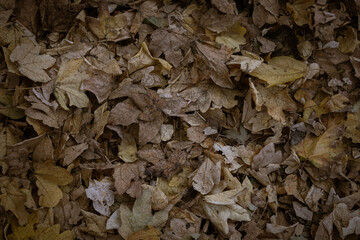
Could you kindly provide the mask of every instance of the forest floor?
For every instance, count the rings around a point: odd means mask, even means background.
[[[201,0],[193,1],[149,0],[111,0],[107,1],[89,0],[0,0],[0,176],[0,239],[102,239],[149,240],[282,239],[300,240],[309,239],[359,239],[360,231],[360,43],[360,0],[312,0]]]

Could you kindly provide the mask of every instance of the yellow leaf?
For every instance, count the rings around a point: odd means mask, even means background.
[[[152,56],[145,42],[143,42],[140,51],[134,56],[129,60],[128,65],[129,73],[132,73],[138,70],[151,66],[158,66],[160,69],[161,74],[164,71],[169,73],[172,67],[168,62],[162,59],[152,57]]]
[[[37,223],[38,219],[38,217],[36,213],[34,213],[29,216],[29,222],[26,226],[22,227],[18,226],[14,224],[11,224],[12,231],[13,232],[6,237],[10,240],[26,240],[33,239],[35,233],[34,228],[34,224]]]
[[[260,79],[265,81],[271,86],[287,83],[295,80],[302,77],[306,75],[307,66],[306,64],[293,58],[286,56],[278,56],[280,57],[275,57],[269,60],[268,63],[261,63],[261,65],[251,72],[249,74]]]
[[[85,72],[80,72],[79,70],[83,61],[82,59],[73,59],[69,61],[62,64],[59,70],[57,80],[56,78],[54,94],[58,101],[61,107],[62,107],[68,111],[66,95],[69,99],[69,106],[73,105],[79,108],[83,108],[89,106],[89,100],[87,96],[83,90],[79,90],[83,80],[91,78],[91,75]]]
[[[215,41],[220,44],[222,44],[226,46],[231,49],[234,49],[234,52],[238,52],[240,51],[240,47],[238,46],[246,44],[246,40],[244,36],[246,32],[246,28],[242,27],[240,21],[238,21],[225,32],[224,31],[221,35],[216,37]]]
[[[60,228],[61,228],[60,224],[56,224],[47,228],[40,228],[36,230],[33,238],[39,240],[47,240],[51,239],[58,240],[63,240],[67,239],[72,240],[70,239],[75,239],[76,236],[74,232],[69,230],[66,231],[60,234]]]
[[[323,134],[317,137],[310,134],[307,134],[305,138],[298,144],[293,147],[293,148],[299,156],[304,158],[310,161],[314,165],[319,168],[326,168],[330,166],[334,161],[345,161],[344,156],[345,147],[346,145],[341,141],[341,137],[343,132],[343,126],[341,120],[331,119],[328,124],[327,129]]]
[[[35,175],[37,178],[36,184],[38,188],[39,202],[40,206],[47,207],[55,207],[59,202],[63,195],[62,190],[57,186],[64,186],[70,183],[73,179],[72,175],[65,169],[54,165],[51,161],[49,161],[35,169]]]
[[[305,24],[309,24],[310,20],[310,17],[307,11],[307,7],[308,8],[316,2],[313,0],[296,0],[291,4],[292,3],[287,3],[286,5],[287,9],[292,16],[294,20],[297,25],[301,26]]]
[[[135,162],[137,159],[136,155],[137,149],[136,142],[132,134],[124,133],[124,137],[123,137],[120,145],[118,145],[118,157],[124,161],[129,163],[131,162]]]
[[[128,239],[129,240],[160,240],[160,236],[161,232],[149,225],[148,228],[150,229],[146,230],[141,230],[130,235]]]
[[[359,44],[359,42],[357,38],[357,32],[354,28],[350,26],[346,26],[346,27],[344,30],[340,32],[341,34],[337,39],[337,40],[339,43],[339,50],[344,53],[349,53],[354,52],[354,51]]]
[[[17,46],[12,52],[9,59],[13,62],[17,62],[19,66],[18,69],[21,73],[32,80],[36,82],[47,82],[51,80],[51,79],[44,70],[50,67],[56,63],[56,59],[48,55],[39,55],[41,47],[32,43],[33,42],[28,42]]]

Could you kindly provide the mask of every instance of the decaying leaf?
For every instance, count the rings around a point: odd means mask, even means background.
[[[192,180],[192,184],[195,190],[199,191],[200,193],[204,195],[210,192],[215,184],[217,184],[220,182],[221,170],[221,163],[220,161],[215,164],[208,158],[207,158],[198,169],[195,174]]]
[[[67,102],[71,106],[75,106],[79,108],[83,108],[89,106],[89,100],[84,91],[80,90],[81,85],[83,80],[88,79],[92,76],[84,71],[80,72],[79,70],[83,62],[83,59],[78,59],[74,60],[71,60],[67,62],[62,64],[59,70],[57,80],[56,78],[54,94],[56,96],[57,100],[61,107],[68,111]]]
[[[343,134],[343,126],[341,122],[331,121],[327,129],[324,133],[317,137],[309,134],[298,144],[293,147],[299,156],[309,161],[317,167],[320,168],[324,168],[329,167],[333,162],[341,163],[345,163],[344,154],[345,144],[341,141],[341,137]]]
[[[39,201],[39,205],[43,207],[55,207],[59,202],[63,195],[62,190],[57,186],[64,186],[70,183],[73,179],[72,175],[65,169],[54,165],[54,162],[48,161],[41,165],[35,169],[35,174],[37,179],[36,184],[38,188]]]
[[[39,55],[41,47],[35,45],[31,42],[27,42],[17,46],[12,52],[10,56],[11,61],[19,63],[19,71],[26,76],[32,80],[36,82],[47,82],[51,80],[50,76],[44,70],[49,68],[55,64],[56,59],[48,55]]]
[[[120,207],[121,226],[118,230],[120,234],[124,239],[128,239],[134,233],[138,231],[142,230],[149,225],[155,227],[159,227],[165,224],[168,218],[168,211],[171,209],[165,209],[157,212],[153,215],[151,211],[151,193],[149,189],[145,189],[141,197],[136,200],[132,209],[131,210],[123,204]]]
[[[2,188],[0,196],[0,205],[4,207],[6,211],[10,211],[15,215],[18,220],[20,225],[24,225],[28,222],[28,218],[29,214],[25,208],[24,205],[26,200],[26,196],[21,190],[19,187],[19,182],[15,179],[11,179],[8,177],[4,176],[0,178],[1,182],[1,188]]]
[[[262,80],[266,82],[271,86],[288,83],[293,81],[304,76],[305,76],[307,69],[307,65],[304,63],[293,58],[285,56],[275,57],[270,59],[267,63],[261,63],[259,67],[256,68],[251,72],[249,74]]]
[[[220,230],[224,233],[227,234],[229,233],[228,220],[229,219],[242,222],[243,221],[250,221],[250,217],[249,214],[246,209],[245,209],[240,206],[235,204],[229,205],[220,205],[210,204],[202,201],[202,205],[206,214],[214,225]]]
[[[114,198],[114,194],[111,188],[113,187],[113,183],[107,178],[105,178],[101,181],[96,181],[98,180],[91,181],[89,186],[86,190],[86,193],[87,197],[93,201],[93,206],[96,211],[103,215],[108,216],[110,215],[110,211],[109,206],[110,208],[113,204],[115,200]]]

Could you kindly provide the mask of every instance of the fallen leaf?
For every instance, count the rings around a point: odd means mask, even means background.
[[[305,220],[310,221],[312,220],[313,216],[313,212],[308,209],[307,207],[303,206],[297,202],[293,202],[293,207],[295,211],[296,215],[297,216]]]
[[[237,12],[236,3],[232,0],[211,0],[211,3],[220,11],[224,13],[233,14],[237,14]]]
[[[148,228],[150,229],[146,230],[141,230],[134,233],[129,236],[128,240],[160,240],[160,238],[161,232],[149,225]]]
[[[106,229],[106,223],[108,219],[108,218],[104,216],[100,216],[93,213],[82,210],[81,211],[81,212],[85,219],[86,225],[86,227],[82,227],[82,230],[87,232],[93,235],[101,237],[105,237],[107,236]]]
[[[139,52],[128,61],[128,65],[129,73],[132,73],[143,68],[151,66],[155,66],[156,68],[160,68],[159,70],[160,74],[165,73],[169,73],[172,67],[168,62],[160,58],[153,58],[145,42],[141,43],[141,48]]]
[[[340,35],[337,39],[337,40],[339,43],[339,50],[344,53],[353,53],[357,46],[359,46],[359,42],[357,38],[356,30],[352,27],[350,26],[346,26],[346,28],[342,31],[340,31]]]
[[[229,48],[234,50],[234,52],[239,52],[240,50],[240,45],[244,45],[246,44],[246,40],[244,36],[246,34],[246,30],[247,29],[242,26],[240,21],[238,21],[225,32],[221,33],[221,35],[216,37],[215,41],[220,44],[222,44],[228,47]]]
[[[87,15],[86,20],[91,31],[100,39],[106,39],[112,41],[118,41],[118,40],[130,38],[130,35],[124,31],[127,24],[127,20],[125,14],[119,14],[112,17],[109,12],[107,3],[102,3],[99,7],[99,13],[98,18],[88,17]]]
[[[281,122],[282,124],[286,124],[285,114],[284,114],[283,110],[291,112],[295,112],[297,110],[297,106],[293,99],[289,96],[287,88],[283,89],[279,87],[275,86],[271,88],[266,88],[258,82],[254,82],[250,80],[249,83],[254,102],[255,102],[257,111],[261,111],[263,105],[265,105],[267,109],[268,114],[276,120]]]
[[[0,89],[0,114],[2,114],[13,119],[18,119],[24,117],[24,110],[16,107],[16,106],[13,105],[13,96],[8,93],[3,90],[5,89]]]
[[[94,111],[94,119],[93,130],[95,133],[96,134],[95,139],[96,140],[103,134],[104,130],[105,127],[108,121],[109,111],[106,111],[107,107],[107,102],[106,102]]]
[[[75,106],[79,108],[84,108],[88,106],[90,102],[86,94],[80,88],[82,81],[91,77],[88,73],[79,71],[81,66],[83,62],[83,59],[78,59],[74,60],[71,60],[61,65],[58,74],[55,84],[54,94],[58,102],[65,110],[70,110],[67,106],[67,102],[66,96],[68,97],[70,106]]]
[[[125,132],[124,131],[123,136],[120,145],[118,145],[118,157],[125,162],[129,163],[134,162],[137,160],[136,154],[137,150],[137,147],[136,142],[133,136],[132,135]]]
[[[121,226],[118,230],[120,234],[124,239],[128,239],[132,234],[140,230],[142,230],[148,225],[155,227],[159,227],[164,225],[168,218],[168,211],[171,209],[165,209],[154,213],[154,216],[151,211],[151,192],[149,189],[145,189],[142,194],[140,198],[136,199],[132,210],[123,204],[120,206]]]
[[[256,69],[249,73],[252,76],[257,77],[262,80],[266,82],[271,86],[287,83],[295,80],[304,76],[305,76],[307,69],[307,65],[304,63],[293,58],[285,56],[275,57],[270,59],[267,63],[261,63],[259,67],[255,68]]]
[[[313,0],[296,0],[291,3],[286,3],[286,5],[287,9],[292,16],[295,22],[298,26],[302,26],[306,24],[310,24],[310,13],[306,10],[316,2]]]
[[[38,188],[39,201],[39,205],[43,207],[55,207],[63,196],[63,191],[57,186],[64,186],[70,183],[73,179],[72,175],[65,169],[54,165],[51,161],[48,161],[41,165],[35,169],[35,175],[37,179],[36,184]]]
[[[220,161],[215,164],[208,158],[205,159],[205,160],[197,170],[195,173],[194,177],[192,179],[192,184],[193,188],[199,192],[204,195],[210,192],[215,184],[217,184],[220,182],[221,170],[221,161]]]
[[[229,205],[220,205],[210,204],[203,201],[202,204],[205,213],[214,225],[221,231],[225,234],[229,233],[228,219],[241,222],[244,221],[250,221],[250,216],[246,209],[245,209],[240,206],[235,204]]]
[[[113,178],[115,179],[115,183],[114,184],[118,194],[121,195],[126,192],[126,190],[130,187],[132,180],[138,180],[139,177],[138,168],[136,164],[132,164],[126,163],[125,164],[121,164],[116,166],[114,171]]]
[[[39,55],[41,47],[37,45],[35,45],[31,42],[27,42],[17,46],[12,52],[10,56],[11,61],[19,63],[19,71],[27,77],[36,82],[42,82],[44,83],[50,81],[51,79],[45,71],[47,69],[54,65],[57,60],[49,55]]]
[[[112,190],[113,184],[110,180],[109,178],[105,178],[100,181],[94,180],[95,181],[90,181],[89,187],[85,190],[86,192],[86,196],[93,201],[93,206],[95,210],[101,214],[106,216],[110,216],[111,213],[109,208],[114,204],[115,200],[114,193]]]
[[[16,178],[12,179],[6,176],[2,176],[1,178],[0,176],[1,184],[0,205],[4,207],[6,211],[10,211],[15,215],[18,220],[20,225],[24,225],[28,223],[28,218],[29,214],[25,208],[24,205],[26,200],[26,196],[19,188],[19,184]]]
[[[317,137],[312,136],[311,134],[307,134],[305,138],[298,144],[292,147],[299,156],[304,158],[309,161],[315,166],[319,168],[326,168],[335,162],[340,163],[345,161],[344,156],[345,144],[341,141],[341,137],[343,134],[343,127],[342,122],[338,122],[334,120],[329,123],[329,125],[324,133]]]

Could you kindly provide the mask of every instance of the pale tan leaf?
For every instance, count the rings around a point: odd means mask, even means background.
[[[12,52],[10,56],[10,60],[19,64],[19,71],[26,76],[32,80],[36,82],[47,82],[51,80],[51,79],[45,71],[47,69],[54,65],[57,60],[49,55],[39,55],[41,47],[37,46],[30,42],[28,42],[17,46]]]
[[[268,63],[261,63],[261,65],[251,72],[249,74],[262,80],[267,82],[271,86],[287,83],[295,80],[304,76],[305,76],[307,68],[306,64],[293,58],[286,56],[278,56],[280,57],[275,57],[269,60]]]
[[[83,59],[77,59],[75,60],[71,60],[61,65],[58,74],[58,76],[55,83],[56,87],[55,88],[54,93],[59,103],[64,109],[68,110],[66,96],[69,98],[69,105],[71,106],[73,105],[79,108],[86,108],[89,104],[89,100],[87,96],[84,91],[80,90],[81,85],[83,80],[90,78],[92,76],[84,71],[80,72],[79,70],[83,62]]]

